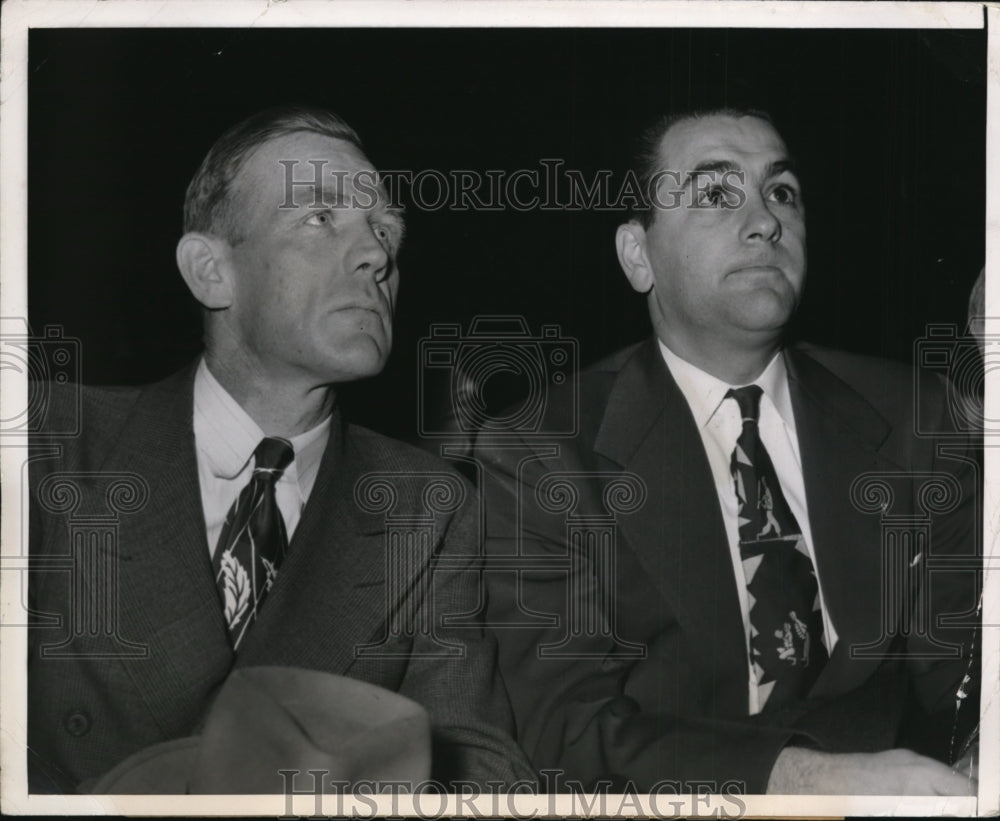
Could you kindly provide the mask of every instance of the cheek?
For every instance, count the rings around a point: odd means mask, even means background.
[[[693,211],[690,218],[673,234],[667,249],[668,259],[673,259],[674,264],[682,265],[685,269],[694,272],[710,270],[714,267],[713,263],[725,255],[731,244],[727,239],[731,231],[726,220],[729,212],[705,211]]]
[[[385,288],[385,292],[389,301],[390,306],[394,308],[397,300],[399,289],[399,279],[397,275],[393,275],[391,279],[387,281]]]
[[[679,238],[675,238],[675,232],[660,228],[651,238],[646,247],[646,254],[655,278],[657,282],[668,279],[683,259],[685,253],[684,242]]]
[[[329,271],[329,258],[325,259],[327,263],[326,270],[320,263],[323,258],[314,259],[312,254],[293,251],[271,258],[267,264],[266,282],[260,285],[276,309],[280,307],[289,313],[292,321],[301,315],[313,312],[321,308],[334,283]]]
[[[806,236],[804,219],[796,218],[782,222],[782,233],[787,245],[796,249],[798,253],[802,253],[804,249]]]

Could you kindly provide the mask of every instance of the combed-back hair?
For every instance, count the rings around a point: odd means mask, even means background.
[[[753,108],[728,107],[702,108],[680,111],[662,116],[642,131],[637,139],[631,166],[631,172],[639,183],[642,194],[642,202],[631,209],[630,219],[638,221],[647,230],[653,221],[653,210],[651,205],[655,192],[651,190],[655,183],[657,174],[661,169],[662,157],[660,148],[663,138],[672,127],[683,122],[714,116],[725,116],[734,118],[755,117],[774,125],[772,117],[766,112]]]
[[[361,140],[355,131],[338,115],[325,109],[293,105],[270,108],[253,115],[230,128],[214,144],[205,157],[187,188],[184,205],[184,232],[197,231],[221,237],[234,245],[243,240],[243,211],[233,194],[233,183],[249,157],[257,148],[270,140],[298,132],[312,132],[348,142],[363,151]]]

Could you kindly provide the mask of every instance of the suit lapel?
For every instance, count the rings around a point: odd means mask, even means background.
[[[622,517],[620,526],[629,544],[656,583],[689,636],[705,647],[702,663],[719,672],[714,677],[723,689],[713,696],[738,711],[746,706],[747,678],[745,636],[730,551],[708,459],[690,409],[662,359],[655,338],[640,346],[622,369],[609,396],[603,420],[595,442],[595,450],[643,479],[649,495],[645,504],[637,513]]]
[[[246,637],[239,654],[239,664],[290,663],[343,674],[354,661],[354,646],[378,640],[389,606],[385,599],[385,528],[383,518],[361,511],[354,501],[354,484],[365,472],[376,469],[351,436],[338,411],[334,413],[329,440],[310,497],[290,545],[289,552],[257,623]]]
[[[177,727],[178,704],[190,704],[193,688],[209,693],[223,679],[234,663],[215,583],[205,533],[192,422],[194,367],[143,390],[101,470],[136,473],[149,487],[149,501],[139,513],[122,515],[119,530],[119,629],[124,639],[146,645],[149,658],[124,665],[147,707],[166,735],[190,731],[190,726]],[[292,664],[344,674],[354,661],[354,647],[381,639],[389,611],[399,603],[385,601],[385,518],[364,512],[354,502],[354,484],[359,477],[381,467],[351,436],[336,410],[329,439],[310,498],[289,547],[289,553],[259,618],[246,637],[237,658],[240,664]]]
[[[838,635],[838,646],[812,691],[814,695],[823,695],[848,689],[869,673],[869,665],[850,660],[850,647],[878,640],[878,627],[884,623],[881,583],[883,572],[879,516],[859,512],[851,502],[851,485],[863,473],[888,467],[877,451],[890,432],[890,425],[857,392],[800,349],[792,347],[785,353],[806,491],[814,551],[825,603]]]
[[[194,367],[143,390],[121,433],[116,448],[105,463],[105,469],[135,472],[149,486],[149,501],[138,514],[122,516],[119,531],[120,585],[119,608],[123,638],[148,645],[149,661],[125,665],[151,713],[166,732],[175,732],[166,716],[176,715],[174,700],[182,701],[198,683],[204,686],[219,680],[233,660],[210,564],[199,485],[192,423]]]

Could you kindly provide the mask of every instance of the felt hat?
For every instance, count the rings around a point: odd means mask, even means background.
[[[322,781],[409,781],[415,784],[430,778],[430,724],[424,708],[404,696],[359,680],[318,671],[286,667],[261,666],[233,670],[210,709],[200,735],[168,741],[137,752],[100,778],[89,792],[105,794],[282,794],[291,786],[293,774],[282,775],[279,771],[295,771],[295,790],[312,789],[313,781],[308,770],[323,770]]]

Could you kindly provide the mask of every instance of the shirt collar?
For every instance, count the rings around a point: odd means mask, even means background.
[[[211,472],[218,478],[233,479],[245,468],[253,452],[264,436],[263,431],[223,387],[211,373],[203,358],[196,372],[194,386],[194,431],[197,448],[204,455]]]
[[[295,454],[295,458],[291,466],[296,468],[299,487],[304,499],[308,498],[317,475],[320,463],[328,441],[331,424],[332,415],[328,415],[322,422],[305,432],[294,437],[290,440],[293,446]]]
[[[730,388],[742,386],[728,384],[679,357],[658,339],[660,350],[667,367],[688,403],[699,429],[706,425],[718,409]],[[760,386],[787,428],[794,433],[795,426],[784,359],[779,350],[774,356],[761,375],[751,383]]]
[[[193,421],[196,445],[205,458],[214,476],[224,479],[233,479],[244,470],[257,446],[265,436],[262,430],[211,373],[203,358],[196,372],[194,386],[194,417]],[[327,416],[320,424],[290,439],[295,455],[282,477],[298,484],[304,495],[308,496],[329,436],[331,416]]]

